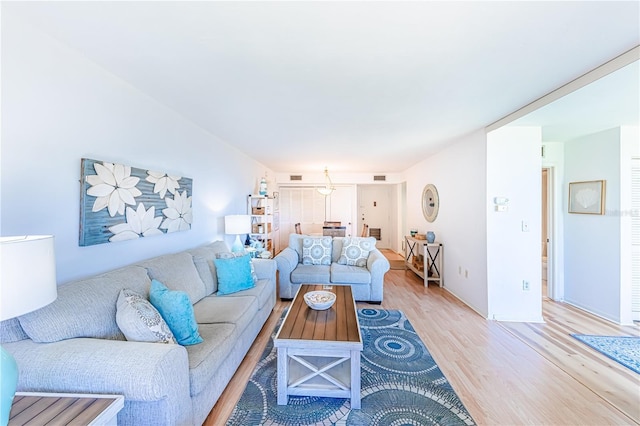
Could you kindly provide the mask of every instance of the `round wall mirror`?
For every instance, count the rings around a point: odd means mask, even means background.
[[[425,218],[428,222],[433,222],[436,218],[438,213],[439,207],[439,200],[438,193],[436,187],[432,184],[427,184],[424,189],[422,195],[422,208],[423,214]]]

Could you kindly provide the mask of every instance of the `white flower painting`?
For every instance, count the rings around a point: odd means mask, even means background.
[[[178,193],[173,199],[165,198],[167,208],[163,209],[163,213],[166,217],[160,227],[170,232],[182,231],[190,229],[192,220],[191,197],[188,197],[186,190],[182,194]]]
[[[94,163],[94,167],[96,174],[87,176],[86,180],[91,186],[87,191],[88,195],[97,197],[93,205],[92,211],[97,212],[107,207],[110,216],[113,217],[117,214],[123,215],[125,211],[125,204],[135,205],[135,197],[143,195],[136,187],[140,179],[136,177],[131,176],[131,167],[112,163],[104,162],[102,163]]]
[[[162,231],[158,229],[162,220],[161,216],[155,216],[155,207],[150,207],[149,210],[145,210],[144,204],[140,203],[135,211],[130,207],[126,207],[126,222],[109,227],[109,231],[115,234],[109,238],[110,242],[134,239],[156,235],[161,235]]]
[[[193,217],[192,210],[192,179],[162,172],[141,169],[116,163],[86,159],[82,159],[80,226],[80,246],[85,246],[104,243],[136,239],[191,229]]]
[[[179,181],[181,178],[180,176],[176,176],[170,175],[160,172],[151,171],[147,171],[148,177],[147,175],[146,181],[154,183],[153,193],[159,193],[160,197],[164,199],[167,191],[171,193],[171,194],[175,194],[176,189],[180,187]]]

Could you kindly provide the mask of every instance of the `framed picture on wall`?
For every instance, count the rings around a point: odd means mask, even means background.
[[[605,180],[595,180],[593,181],[569,182],[569,205],[568,209],[569,213],[603,215],[605,206]]]

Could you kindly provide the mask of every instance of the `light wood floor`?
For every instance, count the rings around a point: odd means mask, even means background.
[[[392,270],[385,275],[385,295],[381,308],[402,310],[407,316],[456,392],[477,423],[483,425],[613,425],[640,424],[640,376],[570,338],[569,333],[620,335],[640,335],[639,327],[621,327],[566,305],[546,300],[543,304],[545,324],[501,323],[484,319],[446,291],[434,285],[424,288],[422,280],[410,271]],[[240,396],[286,303],[278,301],[277,306],[236,374],[205,422],[207,426],[224,424]],[[358,303],[359,307],[376,306]]]

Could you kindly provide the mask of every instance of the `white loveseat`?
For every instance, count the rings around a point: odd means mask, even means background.
[[[314,283],[323,284],[350,285],[355,300],[373,303],[381,303],[383,299],[384,275],[390,268],[389,262],[375,246],[375,239],[370,237],[359,240],[365,241],[371,249],[363,262],[358,262],[361,266],[348,264],[342,259],[344,243],[353,242],[356,237],[315,237],[297,234],[291,234],[289,238],[289,245],[275,257],[278,269],[279,298],[284,299],[290,299],[294,297],[300,285]],[[317,240],[321,238],[329,239],[331,244],[322,248],[329,250],[329,259],[321,264],[305,264],[305,245],[310,246],[310,239]],[[309,246],[307,251],[313,249]]]

